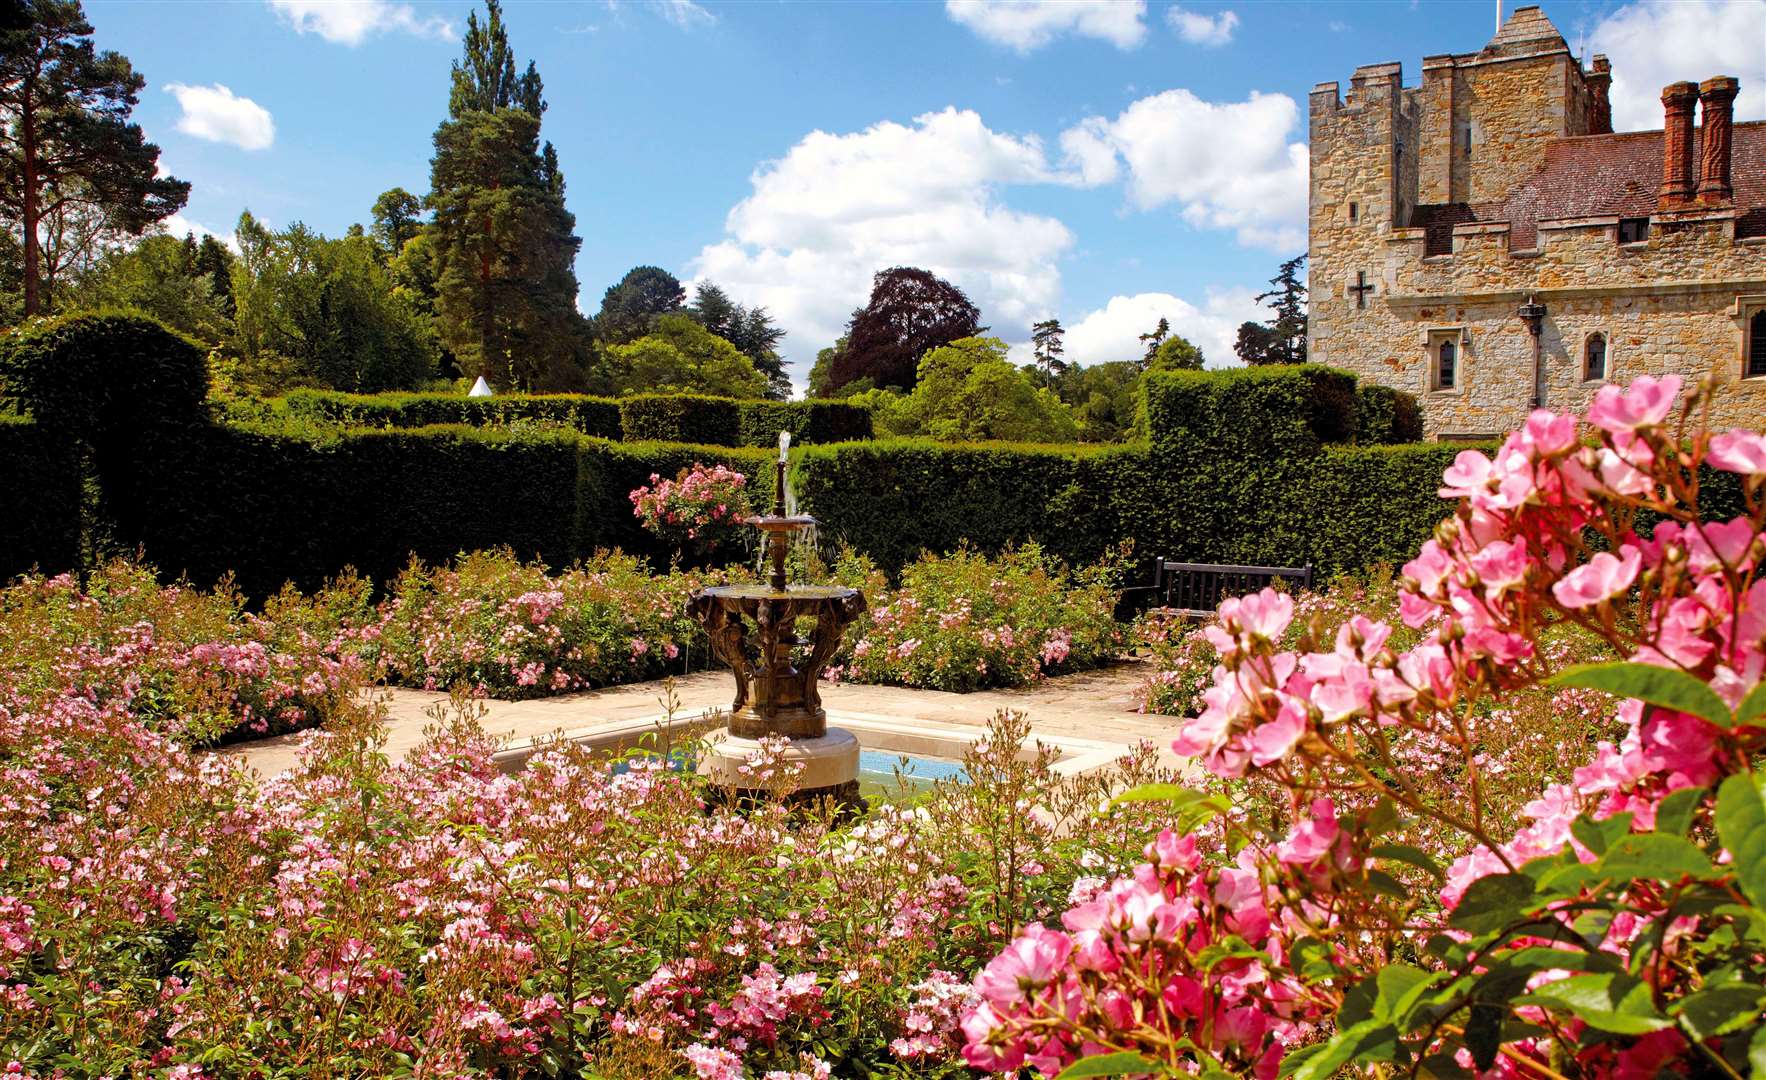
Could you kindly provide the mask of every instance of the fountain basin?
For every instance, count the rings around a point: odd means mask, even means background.
[[[794,739],[815,739],[828,731],[818,689],[819,674],[838,650],[844,630],[866,610],[865,598],[858,590],[839,586],[791,586],[786,588],[758,585],[715,586],[692,593],[687,611],[706,628],[713,653],[731,669],[736,685],[729,716],[730,735],[748,740],[774,734]],[[796,634],[798,620],[814,619],[814,629],[806,638]]]
[[[859,772],[860,742],[852,732],[836,726],[819,737],[790,739],[780,754],[784,762],[799,766],[802,771],[797,783],[801,790],[814,791],[842,788],[855,782]],[[698,772],[720,786],[737,789],[756,787],[754,778],[743,771],[750,757],[761,752],[761,740],[717,732],[709,737],[709,751],[698,763]]]

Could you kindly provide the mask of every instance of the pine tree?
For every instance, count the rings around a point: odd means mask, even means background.
[[[580,244],[564,202],[564,181],[554,149],[538,142],[544,103],[541,80],[532,63],[518,76],[497,0],[487,0],[487,18],[481,25],[475,11],[469,18],[462,59],[453,66],[448,118],[435,131],[429,203],[435,214],[437,313],[440,333],[463,375],[484,375],[499,388],[562,388],[579,379],[586,335],[574,305],[578,291],[573,262]]]
[[[81,234],[94,244],[106,228],[134,236],[179,210],[188,198],[189,183],[157,174],[159,150],[129,118],[145,80],[115,51],[96,52],[79,0],[30,0],[25,10],[29,23],[0,29],[0,173],[0,210],[23,239],[24,315],[50,310],[53,298],[44,287],[52,269],[44,261],[44,229],[53,228],[62,242]],[[58,264],[69,263],[64,245]]]
[[[1068,363],[1061,358],[1064,352],[1063,338],[1064,329],[1058,319],[1052,318],[1033,324],[1032,331],[1033,356],[1035,364],[1042,372],[1045,385],[1053,385],[1057,377],[1068,370]]]
[[[687,313],[709,331],[729,341],[752,362],[754,366],[767,380],[767,396],[781,401],[789,397],[791,389],[778,348],[786,333],[773,324],[770,313],[762,306],[749,307],[735,303],[719,286],[708,281],[696,284],[693,303],[687,307]]]
[[[1167,318],[1161,317],[1153,331],[1139,335],[1138,340],[1144,345],[1144,354],[1140,363],[1143,368],[1149,366],[1159,349],[1170,335],[1170,326]]]
[[[1265,324],[1246,322],[1239,328],[1235,351],[1244,362],[1250,365],[1306,363],[1306,340],[1307,334],[1306,287],[1300,279],[1300,268],[1307,257],[1304,253],[1281,263],[1276,276],[1269,280],[1272,288],[1255,298],[1270,308],[1276,316]]]
[[[604,345],[627,344],[649,334],[660,316],[681,312],[686,290],[674,275],[657,266],[636,266],[604,292],[600,309],[595,319],[596,335]]]

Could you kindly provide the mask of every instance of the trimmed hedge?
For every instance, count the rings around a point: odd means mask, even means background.
[[[0,343],[0,374],[9,395],[24,403],[33,417],[48,428],[72,433],[102,449],[113,436],[127,442],[142,424],[190,422],[203,417],[209,384],[205,353],[199,345],[147,317],[128,313],[103,312],[70,315],[29,326]]]
[[[47,324],[5,347],[9,384],[41,421],[0,424],[0,453],[42,510],[0,527],[0,570],[73,565],[86,530],[81,505],[166,573],[208,584],[231,572],[248,595],[263,596],[290,580],[308,589],[347,566],[385,582],[413,556],[435,563],[475,549],[503,546],[556,566],[614,547],[661,562],[672,554],[638,525],[628,496],[633,489],[699,462],[740,468],[765,492],[777,429],[809,445],[794,457],[799,504],[821,520],[824,540],[850,543],[894,571],[926,549],[943,552],[965,543],[987,552],[1032,539],[1069,562],[1088,562],[1122,540],[1132,541],[1144,566],[1156,555],[1203,562],[1310,564],[1323,573],[1406,559],[1449,509],[1436,493],[1441,472],[1463,445],[1377,445],[1405,432],[1408,395],[1357,387],[1353,375],[1316,366],[1154,373],[1143,384],[1152,435],[1147,446],[1093,447],[886,441],[813,442],[867,428],[869,415],[844,403],[772,403],[686,395],[640,395],[616,403],[621,441],[587,436],[570,427],[609,430],[611,401],[568,395],[468,399],[438,395],[344,395],[301,391],[255,420],[215,423],[205,409],[203,359],[195,346],[145,319],[93,315]],[[402,426],[436,414],[502,425]],[[85,500],[83,459],[92,461],[99,497]],[[565,428],[509,426],[526,418],[564,421]]]
[[[414,428],[438,425],[462,424],[476,426],[503,425],[522,420],[560,423],[588,435],[618,439],[621,429],[619,402],[614,399],[572,394],[538,395],[508,395],[485,398],[475,398],[446,394],[396,393],[361,395],[319,390],[295,390],[280,399],[291,416],[346,427]]]
[[[823,537],[853,545],[893,572],[924,551],[946,552],[965,541],[987,551],[1036,538],[1065,559],[1086,559],[1099,553],[1116,527],[1113,513],[1095,497],[1102,491],[1081,463],[1111,457],[1111,451],[1018,444],[949,444],[920,439],[899,439],[808,448],[797,460],[793,480],[800,504],[820,520]]]
[[[1423,435],[1421,407],[1414,395],[1378,384],[1362,384],[1357,386],[1354,404],[1354,441],[1361,445],[1383,445],[1421,442]]]
[[[52,574],[78,568],[81,542],[82,469],[73,442],[56,436],[43,426],[15,416],[0,415],[0,470],[11,493],[10,512],[0,515],[0,580],[34,568]]]
[[[736,446],[742,441],[741,403],[734,398],[680,394],[640,394],[621,398],[619,402],[623,437],[628,441],[663,441],[728,446]]]
[[[321,390],[297,390],[271,402],[239,401],[223,405],[227,418],[237,421],[272,421],[282,416],[335,427],[408,428],[457,424],[488,426],[530,420],[559,423],[591,436],[632,441],[677,441],[707,445],[760,447],[774,445],[780,430],[789,430],[796,444],[822,444],[871,438],[872,424],[870,410],[844,402],[744,400],[701,395],[657,394],[614,399],[582,395],[510,395],[472,399],[450,394],[391,393],[363,395]]]
[[[868,408],[841,401],[786,401],[753,400],[742,402],[740,445],[758,447],[775,446],[779,431],[790,430],[794,444],[828,444],[872,439],[873,435],[872,414]]]
[[[1142,382],[1151,439],[1156,448],[1187,440],[1206,444],[1217,453],[1248,453],[1260,456],[1306,456],[1317,452],[1323,444],[1346,442],[1353,438],[1356,377],[1348,372],[1316,365],[1250,367],[1207,371],[1150,372]]]

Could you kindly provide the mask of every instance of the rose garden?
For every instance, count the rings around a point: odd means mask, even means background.
[[[690,397],[299,395],[244,406],[211,398],[202,353],[174,334],[134,317],[82,315],[9,338],[0,447],[14,494],[0,540],[0,851],[0,1063],[19,1076],[497,1076],[656,1077],[1255,1076],[1760,1077],[1766,1069],[1766,605],[1766,436],[1706,427],[1712,390],[1668,377],[1604,387],[1585,416],[1538,412],[1498,446],[1412,442],[1399,396],[1308,366],[1149,374],[1141,390],[1146,440],[1112,448],[875,438],[857,406]],[[858,590],[868,600],[827,661],[823,694],[833,722],[869,693],[948,739],[944,778],[874,785],[862,809],[800,798],[789,740],[769,739],[744,763],[741,799],[699,773],[707,721],[681,689],[731,685],[688,601],[702,589],[765,579],[747,520],[767,510],[779,429],[794,506],[820,522],[788,551],[793,581]],[[1154,556],[1315,568],[1315,586],[1227,595],[1209,620],[1175,617],[1145,585]],[[1103,759],[1078,766],[1037,706],[1108,675],[1138,703]],[[644,704],[645,729],[615,742],[584,719],[616,692]],[[562,720],[511,758],[495,724],[519,705]],[[428,703],[425,720],[399,720],[389,703]]]

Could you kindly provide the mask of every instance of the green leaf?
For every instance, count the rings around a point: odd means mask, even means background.
[[[1678,789],[1664,798],[1657,808],[1655,824],[1655,832],[1683,836],[1690,830],[1695,814],[1708,792],[1704,787]]]
[[[1756,726],[1766,715],[1766,680],[1755,686],[1743,699],[1736,711],[1737,726]]]
[[[1643,1034],[1673,1026],[1673,1021],[1655,1012],[1648,984],[1631,976],[1619,973],[1596,973],[1572,976],[1540,987],[1530,994],[1515,999],[1514,1003],[1536,1005],[1567,1010],[1590,1026],[1611,1033],[1632,1035]]]
[[[1162,1064],[1131,1051],[1122,1051],[1113,1053],[1092,1056],[1076,1061],[1058,1074],[1055,1080],[1077,1080],[1081,1078],[1142,1074],[1169,1075]]]
[[[1336,1033],[1320,1050],[1306,1058],[1292,1073],[1293,1080],[1327,1080],[1345,1065],[1357,1060],[1389,1060],[1396,1045],[1396,1033],[1392,1026],[1377,1020],[1367,1020]]]
[[[1701,849],[1681,836],[1652,833],[1627,835],[1616,841],[1596,865],[1604,876],[1614,880],[1643,879],[1674,881],[1684,876],[1698,878],[1713,876],[1714,870],[1710,860]]]
[[[1571,824],[1572,835],[1594,854],[1601,855],[1617,840],[1630,832],[1633,815],[1626,812],[1598,822],[1586,814],[1578,816]]]
[[[1489,1070],[1495,1063],[1501,1043],[1501,1030],[1506,1011],[1503,1007],[1489,1002],[1480,1002],[1473,1005],[1470,1010],[1464,1034],[1467,1047],[1473,1058],[1474,1065],[1479,1072]]]
[[[1625,969],[1616,954],[1598,950],[1588,951],[1533,946],[1499,954],[1491,963],[1490,968],[1492,972],[1504,969],[1528,974],[1550,970],[1593,971],[1621,972]]]
[[[1375,869],[1369,869],[1364,872],[1365,883],[1371,891],[1402,902],[1412,899],[1412,891],[1390,875]]]
[[[1150,783],[1135,787],[1116,796],[1112,800],[1111,805],[1138,802],[1172,802],[1184,805],[1199,802],[1210,797],[1205,793],[1179,785],[1167,783]]]
[[[1495,874],[1476,880],[1467,889],[1449,919],[1450,926],[1476,934],[1497,930],[1520,918],[1535,895],[1535,882],[1523,874]]]
[[[1702,680],[1679,670],[1634,662],[1612,662],[1608,663],[1573,665],[1548,680],[1553,685],[1602,690],[1622,697],[1638,699],[1657,706],[1698,716],[1720,727],[1734,727],[1735,717],[1719,696]]]
[[[1720,842],[1731,854],[1738,883],[1745,894],[1756,907],[1766,907],[1766,789],[1762,785],[1763,776],[1750,773],[1740,773],[1726,778],[1719,788],[1715,814],[1715,822]]]
[[[1682,999],[1670,1010],[1686,1021],[1698,1038],[1702,1040],[1735,1032],[1759,1023],[1761,1016],[1761,1002],[1766,996],[1766,987],[1741,983],[1729,983],[1713,987],[1709,986]]]
[[[1390,1021],[1407,1028],[1407,1017],[1417,1002],[1443,972],[1433,974],[1407,964],[1395,963],[1381,968],[1375,978],[1377,990],[1373,1008],[1376,1018]]]
[[[1766,1025],[1763,1025],[1750,1040],[1748,1050],[1748,1061],[1751,1071],[1749,1080],[1766,1080]]]
[[[1372,847],[1371,852],[1375,857],[1403,863],[1424,871],[1440,881],[1445,881],[1445,873],[1433,859],[1424,851],[1414,846],[1401,844],[1381,844]]]

